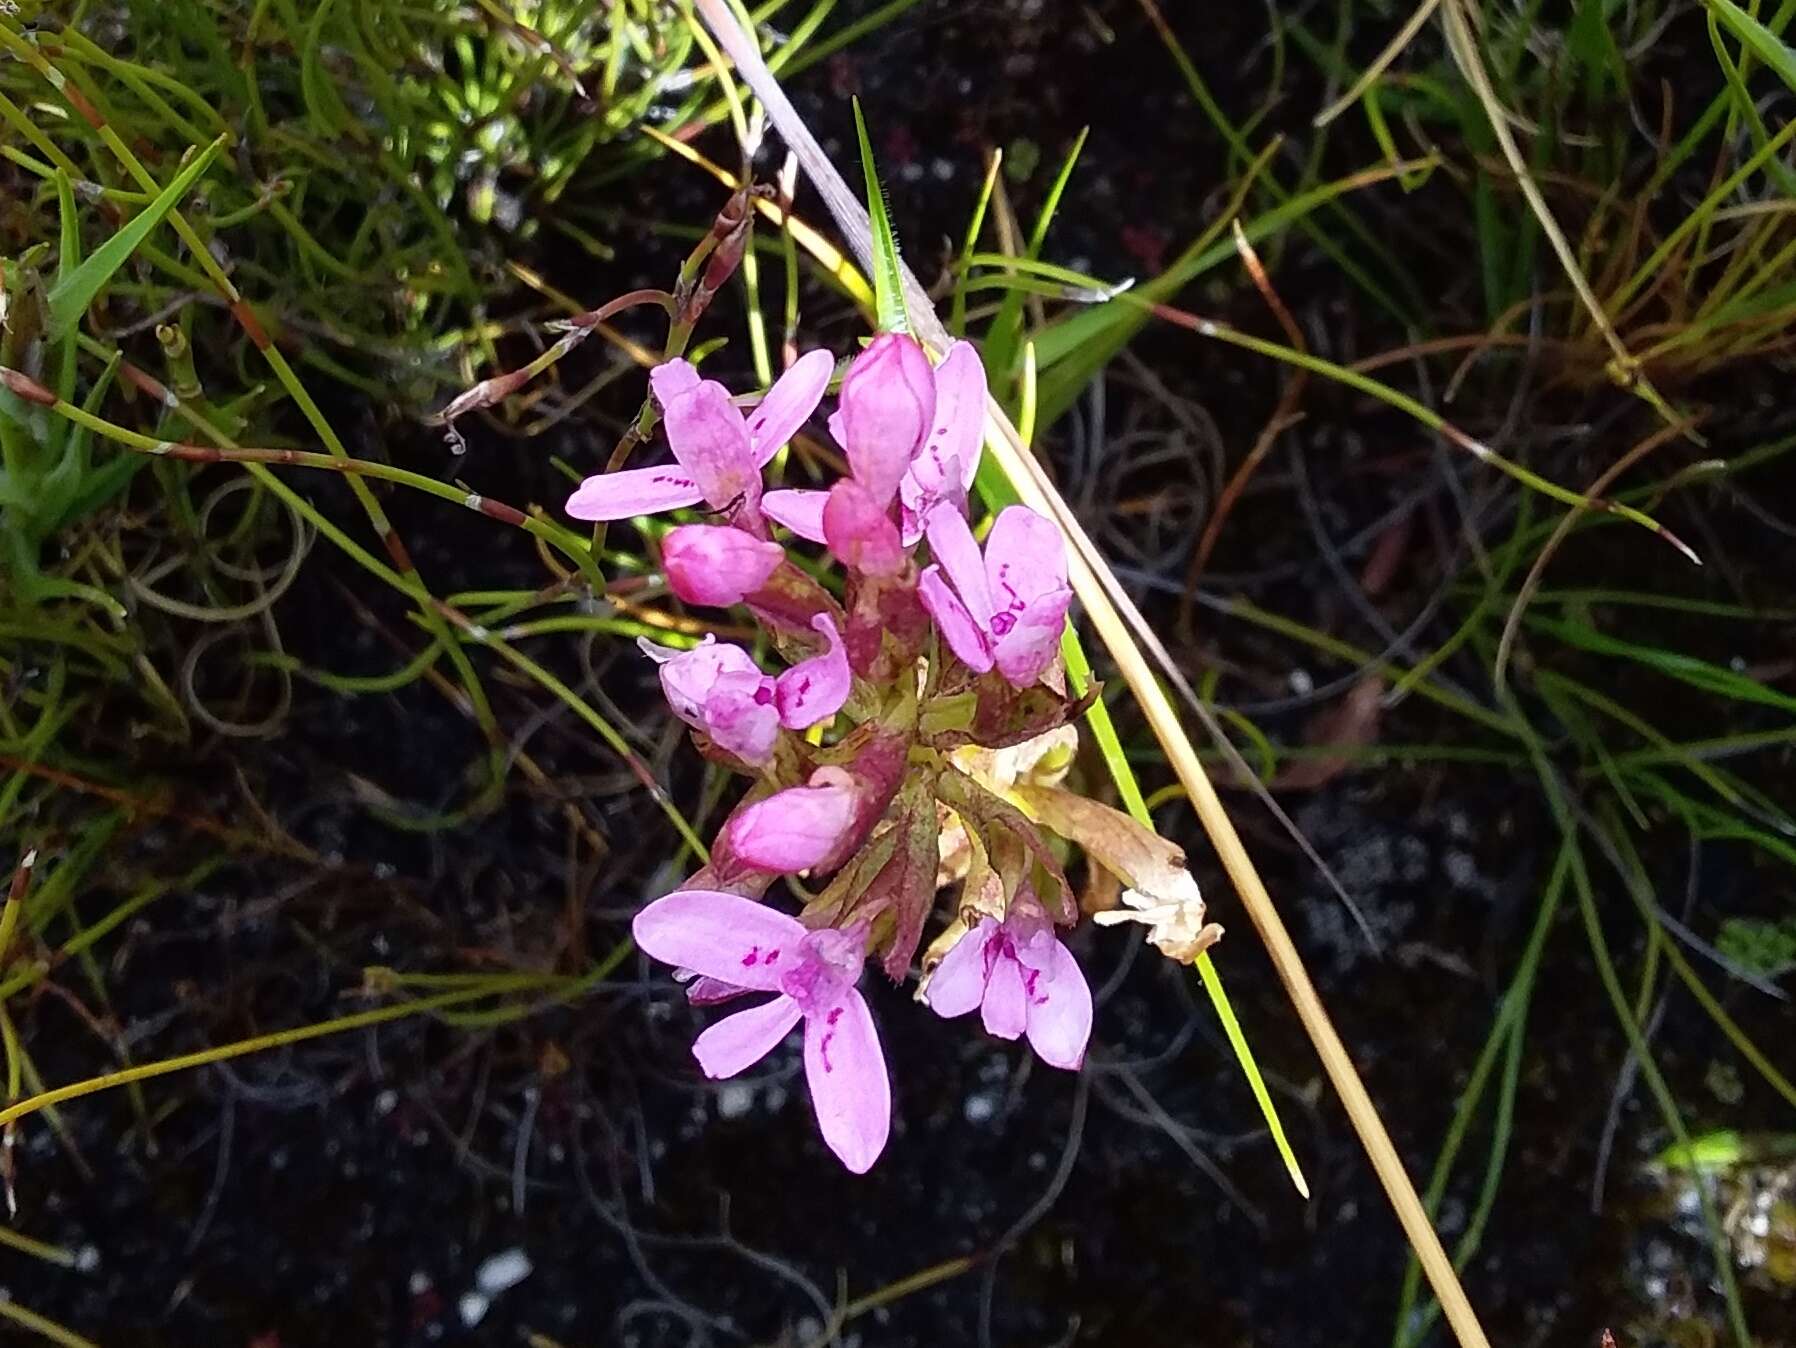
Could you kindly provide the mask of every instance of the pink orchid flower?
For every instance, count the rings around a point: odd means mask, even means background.
[[[638,647],[660,666],[660,680],[670,706],[681,719],[709,735],[716,744],[755,767],[770,763],[781,727],[800,731],[837,715],[852,690],[852,675],[839,631],[829,615],[818,614],[811,625],[826,641],[826,651],[800,662],[776,677],[764,675],[744,648],[710,638],[690,650],[676,650],[639,637]]]
[[[1072,596],[1068,583],[1064,541],[1056,525],[1027,507],[1014,505],[1002,510],[989,533],[983,556],[964,517],[946,502],[933,507],[925,527],[935,561],[919,579],[918,596],[952,650],[966,665],[982,673],[995,667],[1015,688],[1033,686],[1053,661]]]
[[[669,531],[662,541],[662,566],[670,589],[685,603],[725,608],[737,604],[766,584],[785,557],[784,549],[778,544],[756,538],[735,527],[697,524],[679,526]]]
[[[741,866],[771,874],[795,874],[815,867],[836,852],[859,820],[860,791],[853,777],[838,767],[822,767],[814,771],[807,785],[780,790],[737,811],[727,824],[723,840],[729,853]]]
[[[597,521],[622,519],[706,503],[714,511],[732,511],[750,531],[765,533],[761,518],[762,468],[809,417],[821,399],[835,365],[828,351],[819,348],[798,359],[770,388],[746,420],[721,383],[700,379],[694,367],[682,358],[665,362],[650,371],[650,384],[662,408],[669,444],[677,464],[664,467],[621,470],[586,478],[567,501],[566,510],[574,518]]]
[[[1087,981],[1038,901],[1026,892],[1019,892],[1002,923],[986,915],[953,946],[931,975],[924,997],[931,1009],[945,1017],[961,1016],[979,1007],[988,1033],[1012,1041],[1026,1033],[1035,1052],[1051,1066],[1074,1071],[1081,1066],[1092,1029],[1093,1001]]]
[[[686,889],[648,904],[633,920],[636,944],[652,957],[717,982],[777,994],[771,1000],[724,1017],[705,1029],[693,1043],[693,1054],[708,1078],[723,1079],[739,1074],[772,1052],[800,1020],[804,1020],[804,1067],[814,1112],[825,1142],[851,1172],[866,1173],[881,1153],[889,1136],[891,1101],[886,1063],[869,1008],[856,987],[865,957],[866,924],[844,929],[807,930],[799,921],[753,900],[718,891]]]
[[[842,385],[838,411],[828,420],[831,432],[848,453],[853,479],[864,488],[881,514],[889,509],[894,491],[899,496],[900,541],[908,549],[922,537],[924,517],[940,502],[950,502],[964,514],[981,452],[987,381],[977,351],[967,342],[956,342],[933,370],[916,341],[900,333],[881,334],[851,365]],[[825,528],[825,505],[830,492],[782,489],[765,495],[765,514],[808,541],[832,544]]]

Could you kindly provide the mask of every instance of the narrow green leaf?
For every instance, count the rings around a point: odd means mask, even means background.
[[[1022,346],[1024,321],[1023,296],[1019,291],[1006,293],[999,312],[986,332],[984,345],[986,364],[1000,379],[1009,377]],[[1030,236],[1025,244],[1022,259],[1032,263],[1039,258],[1047,233],[1090,132],[1087,126],[1081,130],[1063,162],[1045,200]]]
[[[1259,1068],[1208,952],[1201,952],[1194,966],[1223,1028],[1294,1187],[1307,1199],[1311,1192]],[[1101,698],[1094,700],[1084,716],[1129,814],[1146,828],[1154,829],[1151,813],[1123,749],[1106,704]],[[1070,620],[1061,637],[1069,690],[1081,696],[1092,678],[1092,669]]]
[[[54,179],[58,197],[60,240],[57,273],[57,284],[68,279],[82,261],[78,211],[70,176],[60,169],[56,169]],[[55,393],[65,401],[72,399],[76,381],[78,350],[75,335],[72,328],[62,336]]]
[[[1796,52],[1750,14],[1729,0],[1704,0],[1706,4],[1717,19],[1728,28],[1761,60],[1778,74],[1791,89],[1796,90]]]
[[[876,320],[878,331],[910,332],[910,324],[904,302],[898,249],[888,214],[860,104],[857,97],[853,104],[860,151],[865,177],[872,238]]]
[[[55,337],[72,329],[103,286],[177,204],[208,167],[228,138],[222,134],[190,160],[173,181],[144,209],[71,272],[60,276],[48,295],[51,334]]]

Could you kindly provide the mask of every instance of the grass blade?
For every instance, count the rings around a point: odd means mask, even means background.
[[[859,148],[865,177],[867,203],[871,227],[873,256],[871,268],[875,291],[876,326],[880,332],[907,332],[911,330],[903,293],[902,266],[879,179],[861,107],[858,98],[853,103]]]
[[[47,296],[52,336],[71,331],[101,288],[113,276],[212,163],[228,138],[222,134],[192,158],[154,200],[71,272],[59,277]]]
[[[1711,14],[1732,32],[1762,61],[1776,72],[1791,89],[1796,90],[1796,53],[1775,34],[1731,0],[1704,0]]]

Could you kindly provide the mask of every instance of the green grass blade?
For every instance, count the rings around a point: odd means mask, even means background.
[[[1729,0],[1704,0],[1711,13],[1737,37],[1762,61],[1776,72],[1792,90],[1796,90],[1796,52],[1752,15]]]
[[[866,194],[871,225],[876,319],[878,331],[909,332],[910,326],[903,295],[901,264],[860,103],[857,98],[853,105],[859,146],[866,183]]]
[[[196,155],[154,200],[70,273],[60,276],[48,295],[51,333],[57,336],[72,330],[95,296],[203,174],[227,140],[222,134]]]
[[[1265,1121],[1273,1141],[1295,1188],[1307,1199],[1310,1190],[1263,1077],[1225,991],[1218,973],[1207,951],[1200,954],[1194,965]],[[1103,699],[1095,699],[1084,716],[1129,814],[1146,828],[1155,829],[1152,817]],[[1075,696],[1082,696],[1091,679],[1091,667],[1070,621],[1060,640],[1070,691]]]

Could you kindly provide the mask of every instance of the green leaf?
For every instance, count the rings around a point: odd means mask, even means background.
[[[67,280],[81,263],[81,244],[78,210],[70,177],[59,168],[54,176],[58,199],[60,236],[57,276],[58,285]],[[78,349],[73,326],[63,334],[55,391],[65,402],[73,398],[77,369]]]
[[[1262,1074],[1208,951],[1200,952],[1194,967],[1223,1028],[1293,1185],[1306,1200],[1311,1192]],[[1152,817],[1104,701],[1095,699],[1086,712],[1086,720],[1129,815],[1150,830],[1154,828]],[[1065,661],[1068,689],[1081,696],[1091,680],[1092,668],[1070,620],[1062,634],[1061,647]]]
[[[1761,60],[1778,74],[1791,89],[1796,90],[1796,53],[1774,33],[1755,18],[1730,0],[1705,0],[1712,14],[1727,27]]]
[[[1010,376],[1023,343],[1024,310],[1022,292],[1013,290],[1006,294],[985,338],[985,360],[991,370],[1002,377]],[[1087,126],[1081,130],[1063,162],[1045,200],[1023,254],[1025,260],[1033,262],[1039,258],[1047,232],[1090,132]]]
[[[143,210],[72,271],[60,276],[48,295],[51,336],[58,336],[72,329],[103,286],[179,202],[228,140],[223,134],[190,160],[173,181]]]
[[[853,104],[859,145],[865,177],[872,238],[876,322],[878,331],[910,332],[910,324],[904,302],[898,249],[888,214],[860,104],[857,97]]]

